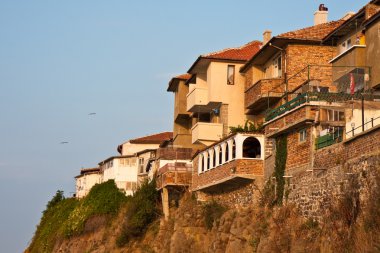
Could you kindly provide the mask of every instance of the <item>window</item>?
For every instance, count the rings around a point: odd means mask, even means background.
[[[342,111],[331,110],[327,110],[328,113],[327,114],[328,118],[327,116],[327,121],[344,121],[344,112]]]
[[[139,172],[142,173],[144,172],[144,158],[139,158]]]
[[[307,129],[303,129],[299,131],[299,141],[302,142],[306,141],[307,137]]]
[[[281,66],[282,62],[281,55],[277,56],[279,57],[274,58],[273,63],[273,76],[274,78],[278,77],[281,77],[282,75],[282,64]]]
[[[223,163],[222,158],[222,146],[220,146],[219,149],[219,165]]]
[[[230,85],[234,85],[235,70],[235,66],[233,65],[228,65],[227,70],[227,84]]]

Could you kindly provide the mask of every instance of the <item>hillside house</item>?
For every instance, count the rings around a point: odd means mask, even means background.
[[[100,170],[100,168],[86,168],[80,170],[80,175],[79,175],[75,177],[76,183],[76,191],[75,196],[78,198],[82,198],[86,196],[94,185],[102,182],[102,178]]]

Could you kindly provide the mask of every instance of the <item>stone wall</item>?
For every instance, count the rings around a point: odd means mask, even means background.
[[[209,193],[200,191],[196,192],[197,199],[201,201],[209,201],[214,200],[222,204],[231,208],[246,207],[259,202],[260,196],[258,189],[262,187],[262,179],[258,179],[250,183],[245,185],[235,190],[231,191],[224,191],[222,187],[217,193]]]
[[[304,171],[297,174],[293,174],[292,178],[287,179],[287,188],[289,191],[287,202],[295,203],[302,215],[316,219],[321,219],[321,217],[328,208],[332,200],[338,198],[349,186],[349,181],[355,177],[358,181],[361,202],[365,204],[369,187],[373,187],[375,174],[380,172],[380,128],[374,128],[363,133],[351,140],[333,145],[316,151],[314,157],[314,170]]]

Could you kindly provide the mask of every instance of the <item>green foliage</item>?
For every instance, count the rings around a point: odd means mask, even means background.
[[[244,125],[244,126],[239,125],[236,127],[230,127],[230,132],[231,134],[236,133],[255,132],[261,132],[263,128],[263,124],[256,124],[248,120],[247,119]]]
[[[46,210],[44,212],[48,211],[50,209],[60,202],[61,201],[65,199],[64,194],[65,193],[61,190],[57,190],[56,194],[53,197],[48,203],[46,207]]]
[[[206,203],[203,207],[203,212],[204,220],[206,228],[210,230],[213,226],[214,222],[220,219],[220,218],[227,209],[226,207],[220,204],[214,200],[213,200],[210,202]]]
[[[288,136],[284,135],[279,137],[276,140],[276,152],[275,167],[274,176],[276,180],[276,195],[275,202],[277,205],[281,205],[283,200],[285,184],[285,180],[283,176],[284,176],[285,172],[287,156],[287,137]]]
[[[57,191],[56,195],[48,202],[47,207],[45,211],[43,211],[43,215],[39,224],[36,231],[31,244],[29,247],[29,252],[34,253],[34,252],[38,253],[51,252],[53,248],[56,241],[63,238],[64,231],[62,226],[68,218],[79,202],[76,198],[71,198],[65,199],[63,196],[63,191]]]
[[[101,184],[97,184],[93,186],[91,190],[87,196],[80,203],[73,211],[70,215],[65,225],[65,235],[69,237],[76,234],[80,234],[83,230],[84,226],[86,222],[91,216],[98,215],[115,215],[118,211],[122,203],[126,201],[127,197],[117,188],[113,180],[109,180]]]
[[[158,191],[156,189],[156,181],[149,182],[149,184],[146,180],[136,192],[132,198],[130,198],[127,204],[127,210],[125,218],[125,223],[123,227],[122,234],[118,238],[116,243],[119,247],[123,246],[128,243],[131,238],[137,237],[143,234],[146,230],[149,225],[158,217],[159,211],[158,207],[159,195]]]
[[[275,196],[276,198],[275,189],[275,185],[273,182],[272,178],[268,180],[264,186],[263,190],[261,194],[260,201],[259,203],[261,207],[266,207],[264,206],[273,207],[275,204]]]

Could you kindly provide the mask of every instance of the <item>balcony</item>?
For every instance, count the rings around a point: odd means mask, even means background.
[[[192,166],[191,164],[183,163],[175,162],[177,163],[170,163],[165,165],[158,170],[156,179],[157,189],[159,190],[165,187],[170,186],[189,186],[191,183],[192,178],[191,175],[192,170]]]
[[[329,62],[333,64],[333,66],[365,66],[366,58],[366,46],[364,45],[353,45],[353,46],[341,53],[335,57]]]
[[[192,142],[193,144],[197,143],[201,143],[207,145],[209,145],[216,141],[220,140],[223,136],[223,124],[217,123],[198,122],[193,126],[191,130],[192,132]]]
[[[208,88],[198,87],[192,90],[186,95],[187,97],[187,108],[186,108],[188,112],[203,112],[204,108],[208,103]]]
[[[192,190],[195,191],[200,190],[210,192],[216,192],[223,188],[223,191],[235,189],[253,181],[256,177],[263,177],[264,173],[263,168],[263,160],[259,159],[235,159],[206,172],[196,175],[193,174],[193,181]]]
[[[284,89],[284,85],[280,85],[284,83],[284,79],[261,79],[245,91],[245,108],[250,110],[251,112],[256,113],[264,110],[268,107],[279,101],[279,100],[283,95]]]

